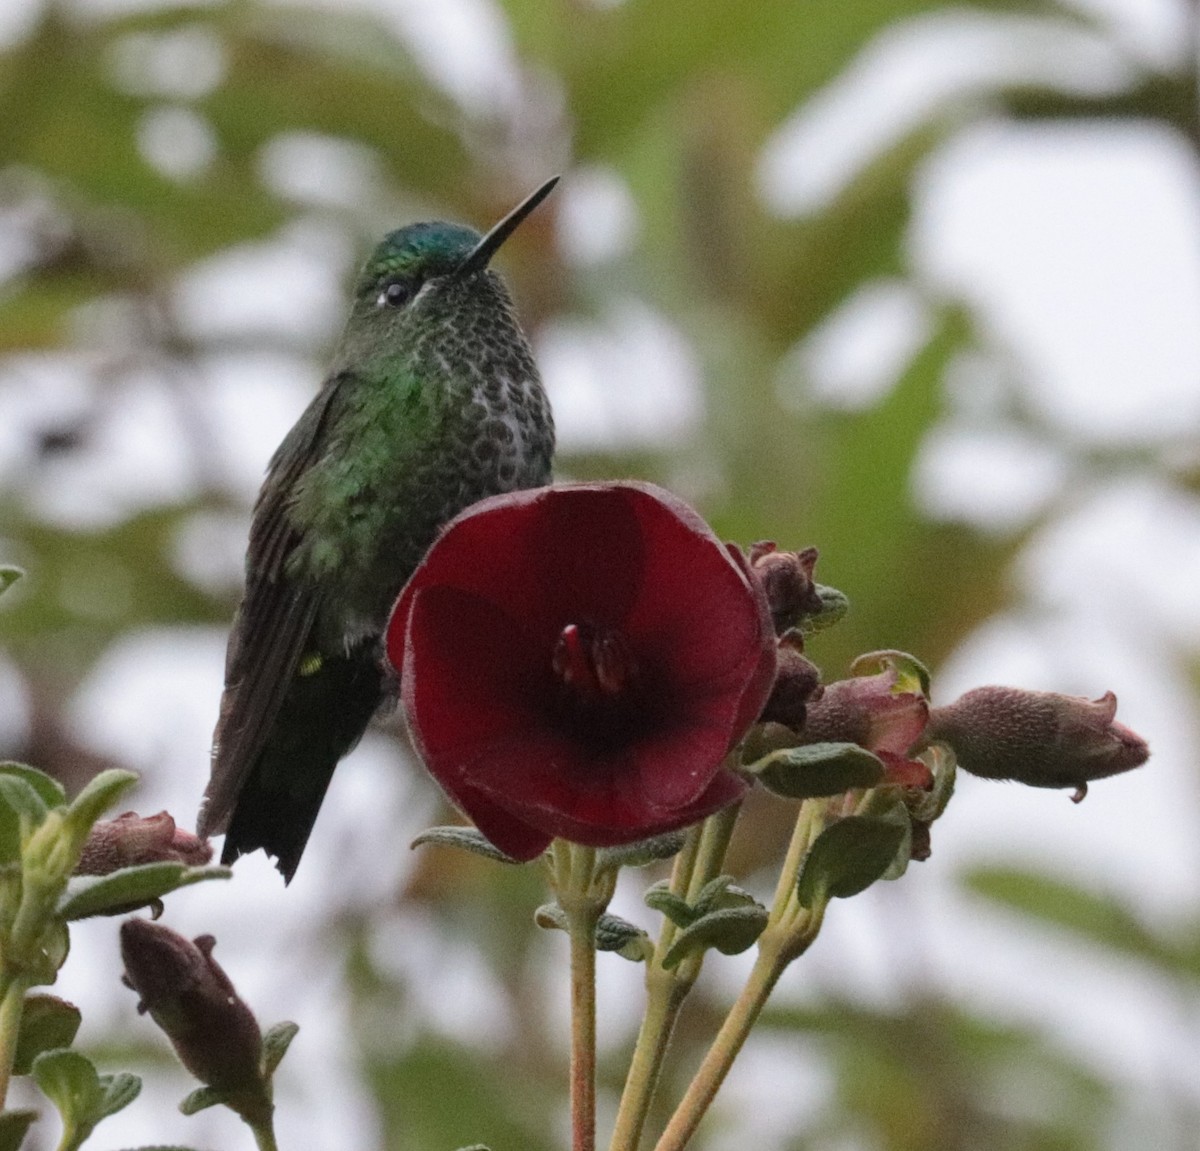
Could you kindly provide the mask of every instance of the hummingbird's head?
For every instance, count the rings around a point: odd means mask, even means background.
[[[507,294],[498,276],[488,271],[489,262],[501,245],[550,192],[559,179],[555,176],[537,189],[483,236],[467,226],[439,221],[412,224],[388,234],[370,256],[356,281],[351,324],[346,336],[352,343],[373,344],[376,348],[408,342],[415,335],[441,326],[438,321],[474,310],[509,307]]]

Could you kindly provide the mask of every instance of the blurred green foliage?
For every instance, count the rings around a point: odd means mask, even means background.
[[[768,212],[755,188],[757,158],[770,136],[890,27],[951,7],[1109,32],[1073,7],[1048,0],[753,0],[506,1],[500,5],[519,73],[512,105],[460,103],[426,70],[392,21],[358,10],[236,0],[110,12],[45,0],[25,33],[0,51],[0,221],[19,256],[0,290],[0,398],[21,390],[30,364],[64,353],[87,383],[84,409],[40,429],[23,451],[23,477],[0,492],[0,555],[31,572],[0,610],[5,648],[24,679],[36,720],[23,747],[0,749],[76,784],[100,764],[63,724],[63,703],[114,639],[146,625],[228,621],[237,588],[214,588],[182,568],[174,551],[180,532],[200,513],[248,515],[245,497],[215,461],[195,379],[216,355],[260,347],[313,357],[301,335],[200,335],[181,322],[171,294],[181,274],[207,258],[315,218],[362,250],[379,231],[423,214],[487,224],[551,170],[600,165],[626,182],[640,215],[634,251],[598,265],[569,264],[555,243],[552,200],[507,246],[502,260],[530,330],[565,316],[598,318],[616,298],[638,297],[663,312],[689,340],[701,366],[707,417],[695,438],[678,445],[564,453],[559,470],[579,477],[636,474],[685,489],[728,538],[821,547],[820,578],[851,596],[852,616],[812,647],[833,677],[861,650],[888,645],[937,661],[1006,600],[1006,567],[1025,538],[930,521],[914,503],[909,482],[917,452],[943,410],[943,378],[952,359],[981,342],[972,315],[952,301],[930,300],[936,323],[892,390],[861,414],[781,404],[775,386],[786,353],[868,281],[911,275],[905,248],[915,174],[972,109],[947,104],[881,152],[818,210],[788,220]],[[972,1018],[923,992],[888,1012],[840,1002],[772,1018],[826,1055],[838,1078],[832,1108],[790,1139],[788,1148],[878,1147],[893,1151],[986,1147],[1030,1151],[1103,1147],[1118,1091],[1037,1036]],[[432,910],[452,945],[490,944],[488,960],[520,1026],[479,1051],[407,1028],[389,1036],[364,1023],[361,1058],[388,1147],[434,1151],[486,1137],[495,1147],[555,1147],[562,1090],[561,1050],[531,1005],[529,937],[516,938],[497,905],[533,909],[533,879],[439,854],[380,915]],[[96,526],[62,522],[29,498],[29,484],[81,449],[128,380],[150,372],[177,412],[196,480],[191,493]],[[1160,940],[1123,910],[1033,876],[978,876],[980,892],[1182,980],[1195,981],[1195,943]],[[1155,121],[1197,142],[1195,75],[1132,65],[1126,87],[1100,95],[1022,85],[988,93],[993,116]],[[357,145],[371,158],[378,181],[363,204],[303,202],[267,175],[266,149],[298,132]],[[364,1020],[412,1010],[410,990],[372,964],[360,923],[329,914],[346,935],[350,997]],[[181,109],[212,145],[209,157],[174,175],[145,146],[148,116]],[[163,82],[154,62],[181,44],[216,54],[212,82],[196,82],[185,61]],[[97,304],[120,306],[121,326],[103,339],[79,317]],[[1012,1075],[1052,1085],[1050,1107],[1021,1106]],[[680,1064],[690,1065],[700,1029],[681,1031]],[[1094,466],[1081,448],[1072,449],[1077,468]],[[747,847],[743,871],[765,861]],[[764,819],[766,851],[779,842]]]

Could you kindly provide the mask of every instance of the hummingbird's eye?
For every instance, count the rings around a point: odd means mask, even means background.
[[[410,301],[414,294],[414,286],[412,282],[405,280],[395,280],[387,283],[383,287],[377,300],[377,304],[381,306],[386,305],[396,308],[402,307]]]

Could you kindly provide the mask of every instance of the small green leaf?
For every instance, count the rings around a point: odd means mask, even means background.
[[[73,1041],[81,1023],[81,1013],[75,1005],[52,995],[38,993],[26,995],[24,1004],[13,1067],[14,1074],[28,1075],[33,1062],[37,1056],[46,1051],[69,1047]]]
[[[767,789],[783,797],[800,799],[835,796],[851,789],[872,787],[883,778],[885,767],[878,757],[856,744],[826,742],[787,748],[770,753],[745,769],[756,775]]]
[[[659,884],[652,885],[644,894],[644,901],[647,906],[663,915],[678,927],[687,927],[697,919],[697,912],[684,899],[670,891],[668,883],[665,881]]]
[[[139,1076],[126,1072],[106,1073],[100,1076],[101,1095],[94,1122],[117,1113],[134,1101],[140,1093],[143,1083]]]
[[[231,878],[232,870],[221,866],[191,867],[176,861],[163,861],[123,868],[104,876],[76,876],[70,880],[58,908],[58,914],[69,921],[102,914],[119,914],[142,907],[177,889],[205,880]]]
[[[49,775],[34,767],[10,761],[0,763],[0,774],[11,775],[24,780],[31,785],[48,807],[60,806],[66,802],[66,792],[58,781]]]
[[[185,1115],[189,1116],[213,1106],[222,1105],[225,1101],[225,1094],[210,1087],[204,1086],[189,1093],[179,1105],[179,1110]]]
[[[7,564],[0,564],[0,594],[3,594],[8,588],[25,574],[23,569]]]
[[[7,1110],[0,1113],[0,1151],[18,1151],[32,1122],[38,1118],[38,1112],[31,1110]]]
[[[726,874],[721,874],[703,885],[692,904],[693,918],[698,918],[715,909],[723,896],[733,883],[733,876]]]
[[[800,630],[807,635],[821,631],[833,626],[843,618],[849,610],[850,604],[845,594],[834,588],[816,583],[815,590],[821,601],[820,611],[804,615],[799,624]]]
[[[38,827],[48,814],[49,808],[37,791],[26,779],[10,772],[2,772],[0,776],[0,802],[12,812],[18,820],[23,820],[29,827]]]
[[[515,864],[521,862],[510,857],[498,849],[476,829],[463,826],[439,826],[427,830],[415,838],[411,844],[413,848],[429,844],[452,847],[502,863]]]
[[[752,946],[767,925],[769,914],[765,907],[756,903],[709,912],[679,933],[663,959],[663,967],[672,969],[688,956],[713,948],[727,955],[739,954]]]
[[[136,773],[118,769],[109,769],[94,776],[69,805],[65,817],[65,822],[70,832],[81,844],[94,824],[104,812],[114,805],[123,793],[133,786],[138,780]]]
[[[645,931],[633,924],[615,915],[605,913],[600,916],[596,926],[596,950],[604,952],[614,952],[632,961],[644,961],[654,950]],[[549,903],[541,906],[535,911],[534,918],[536,925],[546,930],[570,931],[565,911],[556,903]]]
[[[626,845],[599,849],[597,853],[597,868],[613,870],[623,867],[642,867],[654,862],[672,858],[682,849],[686,836],[686,832],[674,831]]]
[[[285,1055],[292,1041],[300,1028],[295,1022],[285,1021],[272,1026],[264,1035],[262,1042],[262,1064],[264,1075],[268,1079],[272,1076]]]
[[[653,946],[648,935],[643,929],[620,917],[609,913],[605,913],[600,916],[596,930],[596,945],[598,951],[615,953],[633,962],[644,962],[653,954]]]
[[[31,1075],[45,1095],[54,1103],[68,1129],[80,1132],[91,1128],[98,1119],[103,1093],[99,1077],[92,1063],[82,1053],[69,1049],[58,1049],[41,1053],[32,1063]]]
[[[857,894],[882,877],[894,861],[904,839],[906,829],[896,821],[866,816],[847,816],[828,826],[817,838],[801,866],[797,881],[797,896],[802,906],[812,907],[830,898],[846,898]]]

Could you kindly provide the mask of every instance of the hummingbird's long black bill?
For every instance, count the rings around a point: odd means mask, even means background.
[[[488,232],[462,261],[453,274],[457,277],[465,277],[481,270],[486,267],[496,252],[524,220],[549,194],[561,178],[556,175],[548,180],[513,209]]]

